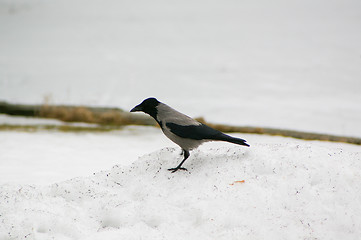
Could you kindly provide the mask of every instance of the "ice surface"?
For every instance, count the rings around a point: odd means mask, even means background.
[[[159,0],[149,2],[145,0],[125,1],[110,0],[104,3],[97,0],[53,1],[15,1],[1,0],[0,5],[0,99],[19,103],[42,103],[45,97],[51,98],[53,103],[113,106],[130,109],[146,97],[154,96],[193,117],[203,116],[209,121],[242,125],[277,127],[343,135],[361,136],[361,93],[361,16],[359,12],[361,4],[360,0],[331,1],[245,1],[222,1],[188,0],[179,2]]]
[[[51,119],[37,118],[29,117],[15,116],[11,116],[4,114],[0,114],[0,124],[5,125],[51,125],[57,126],[62,125],[66,124],[65,123],[59,120]]]

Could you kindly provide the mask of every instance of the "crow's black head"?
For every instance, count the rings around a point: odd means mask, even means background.
[[[155,98],[147,98],[140,104],[134,107],[130,112],[136,112],[140,111],[148,114],[154,118],[156,119],[157,112],[157,108],[156,108],[160,102]]]

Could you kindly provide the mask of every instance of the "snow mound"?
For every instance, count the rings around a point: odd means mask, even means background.
[[[0,239],[139,239],[143,238],[150,239],[355,239],[361,235],[361,188],[360,184],[361,152],[349,152],[339,149],[309,144],[284,144],[255,144],[250,148],[235,146],[203,149],[194,151],[184,165],[190,171],[179,171],[173,174],[166,170],[175,166],[183,159],[178,149],[166,148],[142,157],[131,165],[123,167],[115,166],[110,170],[97,173],[90,177],[73,179],[46,187],[23,185],[0,185]]]

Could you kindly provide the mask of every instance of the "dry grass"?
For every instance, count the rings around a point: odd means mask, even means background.
[[[78,106],[58,106],[50,105],[46,103],[40,106],[38,105],[27,105],[9,104],[5,102],[0,102],[0,113],[12,115],[38,117],[57,119],[66,122],[81,122],[98,124],[100,128],[112,130],[120,126],[129,125],[146,125],[157,126],[156,122],[150,117],[143,114],[138,114],[126,112],[115,108],[99,108]],[[204,118],[198,118],[197,120],[223,132],[236,132],[257,134],[276,135],[296,138],[308,140],[316,140],[342,142],[361,145],[361,138],[357,138],[344,136],[337,136],[325,134],[312,133],[288,130],[284,129],[277,129],[257,127],[252,127],[232,126],[220,124],[214,124],[206,122]],[[5,125],[0,128],[0,130],[10,130],[14,128],[18,129],[23,127],[14,127]],[[77,131],[77,129],[70,127],[68,131]],[[32,127],[26,127],[29,129],[37,129]],[[66,130],[59,129],[59,130],[66,131]],[[80,129],[86,131],[86,129]],[[92,131],[92,129],[87,130]]]
[[[220,124],[205,123],[211,127],[223,132],[235,132],[255,134],[262,134],[266,135],[277,136],[290,137],[299,139],[308,140],[328,141],[335,142],[341,142],[359,145],[361,145],[361,138],[349,137],[343,136],[339,136],[327,134],[314,133],[298,131],[282,129],[267,128],[257,127],[251,127],[243,126],[245,127],[237,126],[232,126]]]
[[[57,119],[66,122],[80,122],[93,123],[107,125],[115,125],[120,126],[133,124],[144,125],[154,125],[154,122],[147,117],[143,116],[135,115],[121,111],[120,109],[91,108],[83,107],[55,106],[45,104],[40,107],[38,115],[40,117]]]
[[[60,107],[45,105],[40,108],[39,115],[41,117],[58,119],[67,122],[82,122],[95,123],[95,119],[94,114],[90,112],[90,111],[83,107],[74,107],[70,108],[66,107]]]

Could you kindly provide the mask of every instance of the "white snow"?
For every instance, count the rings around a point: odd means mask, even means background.
[[[95,172],[112,167],[117,164],[124,165],[128,165],[134,161],[140,156],[160,148],[167,146],[168,140],[162,134],[159,129],[147,127],[128,127],[121,131],[116,131],[109,133],[69,133],[46,131],[42,131],[34,133],[30,132],[0,132],[1,151],[0,152],[0,184],[8,182],[47,185],[68,179],[77,176],[87,176]]]
[[[45,99],[61,104],[115,106],[128,110],[150,95],[193,117],[204,116],[208,121],[240,125],[266,126],[361,137],[361,2],[357,0],[333,1],[320,0],[274,1],[205,1],[85,0],[0,0],[0,101],[41,104]],[[354,145],[244,134],[232,134],[245,139],[251,144],[250,148],[224,143],[208,143],[193,152],[184,165],[190,171],[173,173],[166,171],[181,162],[180,149],[163,136],[158,128],[129,126],[120,131],[101,133],[67,133],[55,131],[0,131],[0,240],[25,239],[359,239],[361,235],[361,147]],[[62,125],[59,121],[0,116],[0,124],[37,125]]]
[[[220,146],[213,142],[193,152],[192,156],[185,164],[189,171],[172,174],[166,169],[175,166],[181,159],[179,149],[165,148],[143,156],[133,163],[127,166],[118,165],[88,177],[80,177],[42,187],[32,185],[2,184],[0,194],[1,227],[3,239],[105,239],[310,239],[357,239],[361,232],[361,189],[360,184],[361,152],[349,151],[338,147],[348,145],[340,144],[333,144],[294,142],[285,139],[276,143],[253,143],[252,148],[245,148],[237,146]]]

